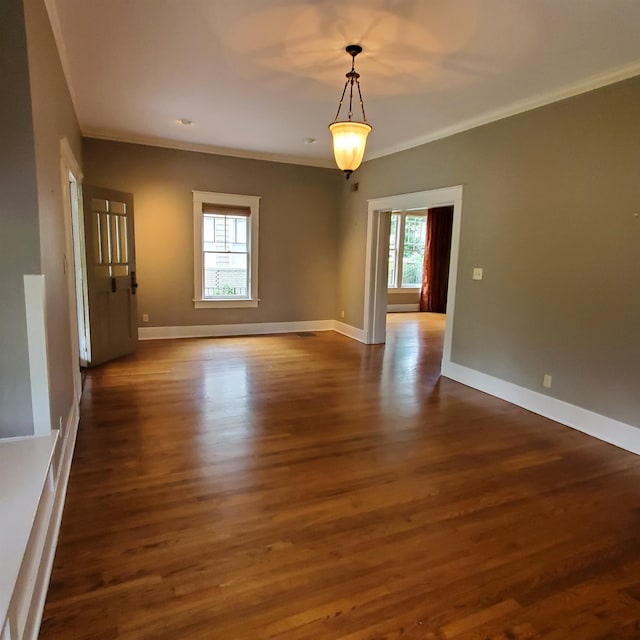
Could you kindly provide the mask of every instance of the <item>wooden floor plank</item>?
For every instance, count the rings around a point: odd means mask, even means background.
[[[334,333],[145,342],[134,355],[89,371],[83,396],[79,432],[62,527],[40,638],[60,640],[220,639],[337,640],[590,640],[640,638],[640,458],[439,376],[444,318],[436,314],[395,314],[389,318],[387,345],[366,346]]]

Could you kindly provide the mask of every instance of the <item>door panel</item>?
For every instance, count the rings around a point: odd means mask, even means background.
[[[87,185],[83,188],[87,261],[87,278],[89,305],[89,325],[91,340],[91,350],[90,365],[93,366],[133,352],[137,345],[137,307],[136,303],[134,219],[132,194]]]

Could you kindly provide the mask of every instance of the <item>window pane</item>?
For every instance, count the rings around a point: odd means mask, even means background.
[[[235,298],[248,296],[248,254],[244,253],[234,254],[226,253],[204,252],[203,298]]]
[[[203,217],[203,251],[222,252],[230,251],[233,252],[247,252],[247,227],[249,218],[246,216],[237,216],[213,214],[205,214]]]
[[[238,245],[242,245],[245,248],[241,249],[246,251],[247,235],[247,231],[248,219],[247,217],[237,218],[237,234],[236,241]]]
[[[395,214],[391,214],[391,220],[389,250],[388,286],[389,288],[393,288],[397,287],[397,253],[398,239],[397,235],[398,233],[399,215]]]
[[[404,247],[402,271],[402,287],[421,287],[423,265],[426,233],[426,216],[415,216],[407,215],[405,219]]]
[[[203,242],[205,246],[209,243],[213,243],[214,237],[214,216],[208,215],[203,215]]]

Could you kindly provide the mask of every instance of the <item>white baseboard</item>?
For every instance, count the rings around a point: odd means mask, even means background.
[[[311,321],[263,323],[213,325],[202,325],[163,327],[138,327],[138,340],[174,339],[179,338],[210,337],[227,337],[251,335],[266,335],[280,333],[291,333],[309,331],[328,331],[332,330],[363,343],[365,342],[365,331],[336,320]]]
[[[65,430],[65,437],[61,444],[61,450],[55,483],[55,491],[44,546],[38,568],[37,573],[30,577],[35,583],[24,633],[21,640],[37,640],[39,632],[51,575],[63,512],[68,482],[79,422],[79,406],[74,402],[68,418]]]
[[[254,335],[264,335],[282,333],[289,333],[313,331],[323,331],[334,330],[336,321],[332,320],[317,320],[313,321],[260,323],[236,324],[178,326],[168,327],[139,327],[138,336],[140,340],[204,337],[224,337]]]
[[[334,320],[332,329],[336,332],[351,338],[365,344],[365,333],[363,329],[360,329],[339,321]]]
[[[522,387],[455,363],[442,361],[442,375],[468,386],[505,400],[511,403],[633,453],[640,455],[640,429],[546,395]]]
[[[420,310],[418,302],[413,304],[387,304],[387,312],[395,313],[396,312],[417,312]]]

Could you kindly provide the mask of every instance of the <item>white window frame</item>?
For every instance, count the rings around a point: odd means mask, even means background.
[[[413,210],[392,210],[390,215],[399,215],[399,219],[396,237],[397,242],[396,251],[396,284],[400,283],[400,287],[388,287],[388,293],[403,293],[420,291],[421,287],[401,287],[402,273],[402,267],[404,251],[404,245],[405,223],[406,216],[420,216],[427,217],[428,213],[428,209],[421,208]]]
[[[259,220],[259,196],[254,196],[198,191],[193,191],[194,241],[194,305],[195,309],[214,308],[224,308],[257,307],[259,302],[258,293],[258,242]],[[223,207],[228,206],[248,208],[250,212],[247,234],[247,240],[249,259],[248,290],[249,296],[241,298],[215,299],[204,299],[203,294],[203,226],[204,222],[203,209],[204,204]]]

